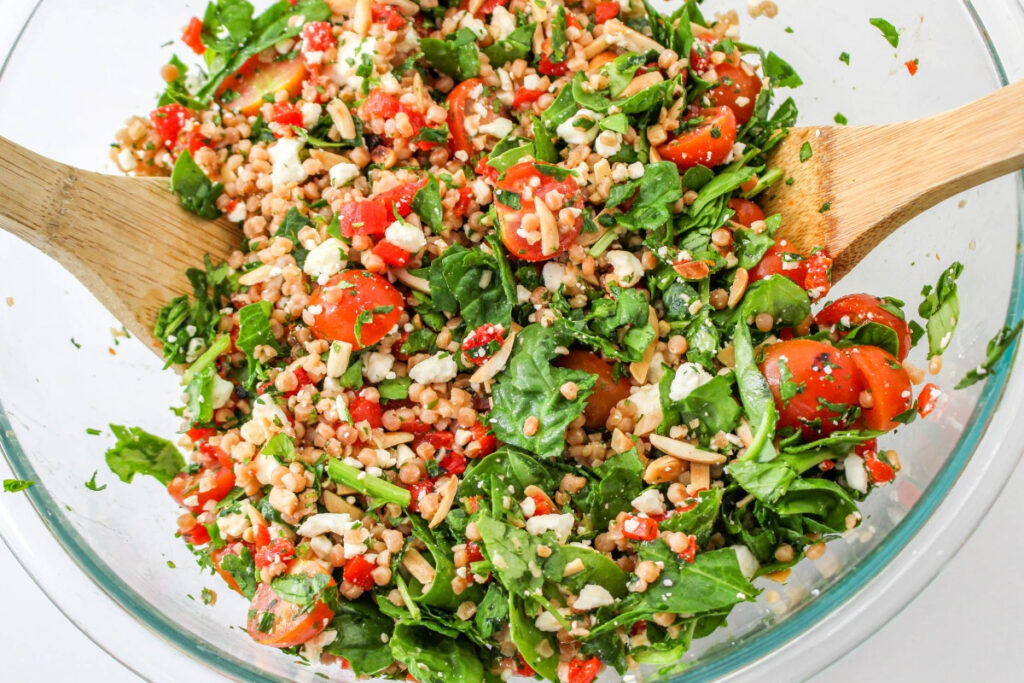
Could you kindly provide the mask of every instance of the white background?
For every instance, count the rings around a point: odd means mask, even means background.
[[[1021,576],[1024,565],[1024,543],[1020,531],[1024,510],[1024,468],[1019,468],[975,534],[939,576],[919,597],[877,634],[814,678],[815,683],[836,683],[874,681],[984,681],[991,682],[1020,680],[1024,665],[1021,621],[1024,605]],[[5,681],[64,681],[118,683],[140,680],[93,644],[62,616],[35,586],[4,545],[0,544],[0,656]],[[130,641],[134,634],[125,632],[124,638]]]

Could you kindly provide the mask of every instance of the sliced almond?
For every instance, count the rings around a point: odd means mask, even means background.
[[[392,448],[400,444],[408,443],[414,440],[415,435],[408,432],[385,432],[377,440],[379,447],[385,449]]]
[[[470,378],[470,383],[480,384],[492,379],[503,370],[512,352],[516,335],[516,331],[512,331],[500,349],[495,354],[476,370]]]
[[[730,368],[735,368],[735,350],[732,344],[730,344],[722,348],[716,356],[717,359],[724,365]]]
[[[471,16],[476,15],[477,11],[482,7],[484,0],[469,0],[467,8],[467,14]]]
[[[686,463],[670,455],[666,455],[658,458],[648,463],[643,476],[645,482],[652,484],[672,483],[678,480],[680,475],[685,469]]]
[[[630,374],[637,383],[643,385],[646,381],[650,366],[656,350],[658,342],[658,338],[656,335],[645,351],[640,361],[632,362],[629,367]],[[658,322],[657,315],[653,307],[649,307],[649,313],[648,322],[656,331],[658,327]]]
[[[585,566],[583,562],[580,558],[576,558],[565,565],[563,572],[563,578],[574,575],[584,570]]]
[[[405,268],[392,268],[390,272],[401,282],[412,289],[428,295],[431,293],[429,281],[421,277],[410,274]]]
[[[328,171],[335,166],[341,163],[349,163],[349,161],[345,156],[317,148],[309,149],[310,157],[320,162],[324,170]]]
[[[660,82],[665,81],[660,71],[652,71],[633,78],[619,94],[619,98],[625,98],[636,94]]]
[[[556,253],[559,247],[560,239],[557,222],[555,216],[542,198],[538,197],[535,201],[535,210],[540,222],[541,244],[542,254],[546,256]]]
[[[239,284],[246,286],[251,286],[268,280],[271,277],[272,265],[264,264],[257,268],[242,275],[238,280]]]
[[[428,525],[429,528],[435,528],[444,521],[452,506],[456,496],[459,484],[458,478],[454,476],[450,476],[446,481],[441,492],[442,498],[439,507],[431,519]]]
[[[792,569],[787,568],[779,571],[763,574],[761,576],[780,584],[785,584],[792,573]]]
[[[324,490],[323,495],[324,505],[328,512],[339,514],[347,514],[353,519],[362,519],[365,513],[362,509],[350,503],[340,496],[333,492]]]
[[[709,489],[711,484],[710,471],[710,466],[706,464],[698,462],[692,462],[690,468],[690,485],[698,489]]]
[[[617,453],[622,453],[631,449],[634,445],[633,440],[620,429],[616,427],[613,431],[610,443],[612,449]]]
[[[649,438],[652,445],[667,454],[692,463],[699,463],[707,465],[724,464],[727,460],[724,455],[699,449],[687,442],[681,441],[657,434],[651,434]]]
[[[353,349],[353,344],[343,341],[332,341],[326,366],[328,376],[337,378],[342,376],[349,366]]]
[[[408,548],[405,553],[402,560],[402,564],[409,573],[421,583],[425,586],[433,583],[436,575],[435,569],[430,564],[421,554],[416,548]]]
[[[622,42],[616,41],[627,46],[638,52],[645,52],[651,50],[657,51],[659,53],[665,52],[666,48],[651,38],[633,29],[626,25],[618,19],[612,19],[604,22],[604,31],[602,35],[611,38],[620,38]]]
[[[420,6],[411,0],[381,0],[382,4],[391,5],[401,9],[408,16],[412,16],[420,11]]]
[[[354,121],[350,111],[346,103],[336,97],[325,107],[335,127],[343,139],[351,139],[355,138],[356,133]]]
[[[352,20],[353,30],[359,35],[364,37],[368,35],[372,22],[372,13],[370,0],[356,0]]]
[[[734,280],[730,289],[728,300],[728,308],[733,309],[737,306],[746,291],[749,280],[749,275],[747,270],[741,267],[736,270]]]
[[[545,37],[543,28],[543,24],[541,21],[537,21],[536,26],[532,40],[534,53],[538,55],[542,53]],[[535,2],[530,5],[535,7]]]

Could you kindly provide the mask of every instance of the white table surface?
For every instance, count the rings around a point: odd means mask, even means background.
[[[1020,616],[1024,613],[1024,591],[1020,591],[1024,552],[1019,520],[1024,519],[1024,469],[1019,467],[986,519],[957,556],[926,590],[880,632],[811,680],[816,683],[857,682],[884,680],[937,683],[968,680],[992,682],[1020,680],[1024,665]],[[141,680],[97,647],[62,616],[32,582],[4,545],[0,542],[0,659],[3,663],[3,680],[15,683],[26,681],[63,681],[118,683]]]

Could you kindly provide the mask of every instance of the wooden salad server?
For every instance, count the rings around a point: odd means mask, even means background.
[[[832,126],[797,128],[773,151],[772,163],[781,167],[794,183],[777,183],[760,198],[767,214],[782,212],[785,218],[776,238],[785,239],[803,253],[821,245],[834,257],[833,278],[838,280],[886,236],[910,218],[955,193],[1024,167],[1024,81],[1008,86],[961,108],[917,121],[873,126]],[[191,291],[184,270],[201,265],[206,254],[218,262],[240,244],[240,229],[226,221],[206,221],[185,211],[169,190],[169,179],[114,176],[80,170],[38,155],[0,137],[0,226],[51,256],[77,277],[133,333],[156,350],[160,347],[151,330],[159,309],[173,297]],[[811,144],[812,156],[801,163],[800,155],[804,142]]]

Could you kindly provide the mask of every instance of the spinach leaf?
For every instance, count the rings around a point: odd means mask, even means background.
[[[602,532],[607,531],[610,523],[622,512],[630,511],[632,507],[631,501],[641,493],[645,486],[642,478],[644,466],[634,448],[615,455],[601,463],[593,472],[600,478],[595,482],[591,482],[587,498],[592,527],[595,531]]]
[[[646,55],[634,52],[629,52],[615,58],[602,67],[602,71],[608,78],[610,96],[616,98],[632,80],[638,68],[647,63]]]
[[[1024,324],[1024,320],[1016,324],[1012,329],[1004,326],[987,344],[985,360],[978,366],[968,371],[962,379],[956,384],[955,389],[960,390],[968,387],[986,378],[992,371],[999,360],[1006,352],[1020,334]]]
[[[186,150],[180,154],[174,165],[171,176],[171,190],[177,195],[183,207],[205,219],[214,220],[220,217],[222,213],[216,206],[215,202],[223,191],[223,183],[213,183],[193,159],[190,151]]]
[[[7,493],[15,493],[24,491],[30,488],[35,484],[35,480],[25,480],[9,478],[3,480],[3,490]]]
[[[477,249],[468,249],[456,244],[445,250],[443,254],[431,263],[428,274],[433,302],[437,308],[448,313],[462,316],[468,328],[474,329],[487,322],[509,326],[511,321],[511,312],[514,301],[509,300],[506,292],[499,282],[499,267],[496,257]]]
[[[541,115],[541,119],[548,130],[554,130],[562,123],[571,117],[577,109],[571,85],[563,86],[555,100]]]
[[[524,59],[530,54],[532,47],[532,40],[536,27],[534,22],[517,28],[506,37],[481,50],[489,59],[491,65],[496,68],[518,59]]]
[[[440,194],[440,190],[437,178],[431,175],[426,185],[415,192],[411,205],[412,210],[419,216],[423,223],[429,226],[434,234],[440,234],[443,229],[443,209]]]
[[[775,274],[754,283],[747,290],[740,308],[740,318],[744,321],[760,313],[768,313],[773,317],[775,328],[795,326],[803,322],[810,314],[810,302],[805,290],[785,276]]]
[[[232,293],[237,290],[237,277],[233,276],[227,262],[214,267],[208,256],[205,259],[205,269],[190,268],[185,272],[193,288],[192,300],[185,294],[172,300],[159,311],[153,333],[163,344],[163,353],[167,365],[192,361],[198,354],[212,345],[217,332],[217,325],[222,315],[220,311]]]
[[[590,313],[581,318],[576,317],[561,319],[559,328],[566,330],[581,342],[600,351],[609,357],[626,362],[640,361],[649,344],[658,336],[649,318],[649,305],[642,292],[636,289],[626,289],[611,285],[611,294],[617,298],[601,298],[593,300]]]
[[[489,484],[492,479],[499,481],[509,494],[522,499],[526,487],[532,485],[548,491],[555,491],[562,476],[560,471],[540,462],[526,453],[507,447],[503,447],[471,465],[464,475],[459,490],[458,498],[466,498],[487,493]]]
[[[897,48],[899,44],[899,33],[895,27],[890,22],[883,18],[872,18],[869,23],[879,29],[886,40],[893,48]]]
[[[754,432],[754,440],[748,447],[743,459],[763,462],[768,461],[775,457],[775,450],[772,444],[777,415],[773,396],[766,380],[759,370],[755,358],[749,330],[744,319],[736,323],[736,330],[733,340],[735,359],[735,372],[739,392],[746,416]]]
[[[729,475],[739,486],[752,495],[758,500],[770,504],[776,502],[790,487],[798,477],[796,472],[781,460],[775,460],[768,462],[760,462],[742,458],[732,461],[726,468]]]
[[[672,380],[677,372],[669,367],[659,382],[659,390],[665,418],[658,432],[666,433],[673,426],[690,423],[695,419],[699,421],[697,432],[703,445],[707,446],[711,439],[720,432],[731,433],[737,426],[743,410],[733,397],[734,374],[730,373],[716,376],[708,382],[696,388],[680,401],[672,401],[669,395]]]
[[[332,643],[324,647],[325,652],[339,656],[343,656],[357,675],[371,675],[379,672],[388,667],[394,659],[389,649],[384,645],[395,625],[392,619],[383,615],[373,601],[365,599],[357,600],[338,600],[332,607],[336,613],[328,629],[337,631],[337,637]]]
[[[480,63],[475,34],[467,28],[461,28],[443,39],[431,38],[424,38],[420,40],[420,49],[424,54],[427,64],[459,81],[478,76],[480,72]]]
[[[451,583],[457,574],[449,545],[438,540],[434,531],[427,527],[427,522],[417,515],[409,516],[414,535],[425,545],[428,553],[424,555],[433,566],[435,571],[435,580],[425,587],[413,578],[409,589],[415,601],[424,605],[445,609],[454,610],[464,601],[477,602],[483,595],[483,589],[477,585],[472,585],[457,596],[451,588]]]
[[[303,612],[311,611],[321,596],[321,592],[326,588],[331,578],[329,574],[323,573],[318,573],[312,576],[300,574],[285,574],[272,579],[271,586],[273,592],[281,599],[299,606]]]
[[[959,262],[955,262],[942,273],[934,289],[930,286],[925,286],[922,291],[923,300],[918,309],[918,314],[927,319],[926,328],[929,344],[929,357],[940,355],[948,346],[959,319],[960,311],[956,280],[963,273],[963,265]]]
[[[803,84],[803,81],[790,64],[773,52],[769,52],[764,61],[764,74],[770,78],[773,86],[794,88]]]
[[[498,582],[491,582],[483,599],[479,604],[474,620],[476,628],[482,638],[489,639],[502,628],[509,619],[509,595]]]
[[[659,525],[662,530],[680,532],[695,536],[700,547],[706,546],[719,517],[723,494],[723,488],[713,488],[699,492],[695,506],[681,512],[677,512],[664,520]]]
[[[299,231],[305,227],[310,227],[314,224],[293,205],[286,214],[275,233],[275,237],[283,237],[291,241],[293,245],[292,254],[299,268],[303,267],[309,251],[302,243],[298,236]]]
[[[579,109],[587,109],[599,113],[604,113],[611,107],[612,103],[610,99],[606,96],[597,91],[592,91],[585,89],[584,85],[587,80],[586,72],[580,71],[575,74],[572,81],[566,88],[571,88],[572,97]],[[571,115],[566,117],[571,119]]]
[[[188,415],[193,423],[204,423],[212,420],[213,412],[213,393],[214,379],[217,375],[215,365],[207,364],[205,368],[198,372],[193,374],[191,381],[186,385],[185,391],[187,398]]]
[[[566,48],[568,45],[568,40],[566,36],[567,20],[565,7],[562,5],[557,5],[554,10],[554,15],[551,19],[550,26],[550,48],[551,50],[549,58],[552,63],[559,63],[565,61],[566,57]]]
[[[270,438],[261,450],[261,454],[279,459],[286,464],[296,460],[296,450],[294,440],[286,434],[281,432]]]
[[[243,595],[250,600],[255,594],[259,580],[258,576],[250,549],[243,545],[235,552],[226,552],[221,559],[221,568],[233,577]]]
[[[568,341],[563,331],[535,324],[527,327],[517,337],[512,357],[507,367],[499,376],[493,388],[493,407],[490,418],[492,429],[499,440],[552,459],[560,456],[565,446],[564,435],[569,423],[581,414],[586,401],[595,386],[596,376],[582,371],[555,367],[550,362],[556,355],[556,347],[565,345]],[[577,397],[571,401],[560,394],[560,387],[567,381],[576,382],[578,389]],[[536,432],[530,436],[524,435],[524,423],[529,416],[540,421]]]
[[[239,330],[238,337],[235,343],[236,347],[245,353],[248,363],[248,379],[246,384],[249,388],[265,375],[262,366],[255,356],[255,348],[260,345],[267,345],[276,349],[280,348],[270,326],[270,314],[272,310],[272,304],[268,301],[261,301],[244,306],[239,312]]]
[[[136,474],[153,476],[162,484],[166,486],[175,475],[184,468],[185,462],[179,451],[171,442],[151,434],[137,427],[127,427],[111,424],[110,428],[117,441],[115,445],[106,451],[105,458],[108,466],[124,483],[130,483]]]
[[[469,643],[461,639],[441,637],[435,631],[419,626],[400,624],[395,627],[388,645],[395,660],[404,663],[412,676],[421,683],[448,683],[453,680],[462,683],[482,683],[485,679],[485,671],[477,650]]]
[[[900,341],[895,331],[889,326],[869,321],[856,327],[835,345],[841,348],[858,345],[867,345],[876,346],[885,350],[898,359]]]
[[[542,632],[535,625],[536,615],[530,616],[526,614],[523,600],[515,595],[511,595],[509,605],[509,621],[510,635],[524,661],[546,680],[553,681],[558,680],[559,649],[554,634]]]
[[[672,206],[684,195],[677,166],[671,162],[657,162],[646,165],[642,178],[612,187],[606,206],[612,208],[632,198],[633,202],[628,212],[617,217],[619,224],[631,229],[645,229],[649,231],[658,229],[672,218]]]
[[[695,217],[701,214],[717,199],[733,192],[750,179],[754,173],[753,169],[747,167],[739,170],[721,172],[699,190],[697,199],[689,208],[689,215]]]
[[[615,597],[620,599],[626,597],[628,593],[627,583],[628,579],[626,574],[615,561],[603,554],[590,548],[577,545],[567,545],[561,547],[561,553],[566,565],[578,559],[584,566],[583,570],[562,579],[562,586],[576,594],[588,584],[596,584],[605,588]]]
[[[484,556],[490,564],[501,583],[512,595],[539,595],[546,580],[558,582],[562,580],[565,561],[558,543],[550,540],[552,533],[548,532],[542,536],[533,536],[526,531],[498,521],[486,514],[481,514],[475,523],[482,539]],[[540,545],[546,545],[552,552],[546,557],[541,557],[537,550]]]
[[[535,158],[539,161],[554,163],[559,162],[559,156],[555,147],[554,138],[540,119],[534,115],[530,114],[531,125],[534,138]]]

